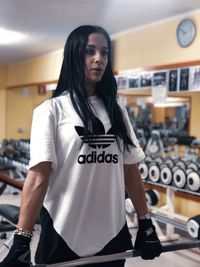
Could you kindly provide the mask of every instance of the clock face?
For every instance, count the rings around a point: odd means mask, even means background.
[[[195,37],[195,26],[193,21],[189,19],[185,19],[181,21],[178,26],[177,29],[176,33],[177,39],[178,44],[182,47],[188,47],[193,41]]]

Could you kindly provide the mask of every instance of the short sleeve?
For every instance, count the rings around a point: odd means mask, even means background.
[[[145,155],[141,147],[140,146],[135,134],[132,126],[127,112],[125,107],[121,105],[121,111],[122,109],[125,125],[126,125],[128,134],[134,145],[134,147],[130,146],[129,145],[129,150],[125,149],[124,152],[123,159],[124,157],[124,164],[134,164],[138,163],[144,159],[145,157]]]
[[[48,161],[52,162],[52,168],[55,169],[57,165],[57,161],[55,145],[56,135],[56,125],[55,120],[52,114],[51,106],[49,100],[47,100],[39,106],[34,110],[33,115],[31,130],[30,145],[30,157],[29,168],[30,168],[41,162]]]

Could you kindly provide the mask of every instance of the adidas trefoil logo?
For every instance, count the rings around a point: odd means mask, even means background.
[[[101,121],[97,118],[96,117],[97,122],[97,126],[94,133],[88,132],[92,135],[88,137],[90,138],[84,139],[83,134],[84,136],[84,128],[80,126],[75,126],[75,129],[77,133],[83,141],[84,143],[88,144],[88,146],[94,149],[95,149],[95,150],[88,154],[80,154],[78,158],[78,162],[79,164],[98,163],[112,163],[117,164],[118,162],[118,155],[116,154],[106,153],[105,149],[101,153],[97,153],[96,149],[100,149],[104,149],[110,146],[111,144],[115,142],[115,137],[113,129],[112,130],[112,126],[106,134],[104,126]]]
[[[84,142],[85,143],[89,144],[87,145],[89,146],[96,149],[97,148],[105,148],[111,145],[115,140],[116,139],[113,130],[112,126],[106,134],[105,131],[104,126],[102,123],[98,118],[96,118],[98,127],[96,128],[94,133],[92,134],[89,130],[89,133],[92,135],[89,138],[84,140],[83,137],[84,132],[84,128],[80,126],[75,126],[75,129],[78,134]]]

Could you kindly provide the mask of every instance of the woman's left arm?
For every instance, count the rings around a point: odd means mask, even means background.
[[[155,227],[150,217],[143,215],[147,215],[148,211],[147,205],[145,197],[145,193],[143,184],[137,164],[131,164],[129,165],[124,165],[125,184],[125,188],[135,208],[138,218],[138,230],[136,236],[135,243],[134,245],[135,249],[139,249],[141,252],[141,257],[146,260],[154,259],[155,257],[159,257],[163,250],[159,239],[157,235]]]
[[[137,164],[125,164],[124,166],[125,186],[126,191],[128,194],[135,208],[137,214],[139,218],[147,214],[148,212],[148,210],[146,202],[144,187],[140,174],[139,169]]]

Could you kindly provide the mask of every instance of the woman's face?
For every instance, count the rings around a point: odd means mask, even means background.
[[[85,70],[86,88],[90,87],[94,88],[96,83],[100,81],[103,75],[107,65],[108,59],[108,55],[109,51],[108,50],[108,46],[107,42],[105,38],[102,34],[97,33],[93,33],[89,35],[87,44],[85,48]]]

